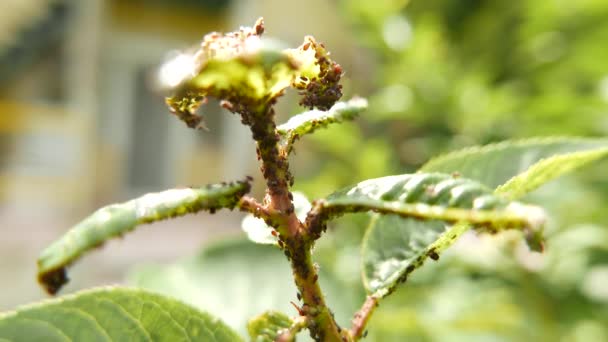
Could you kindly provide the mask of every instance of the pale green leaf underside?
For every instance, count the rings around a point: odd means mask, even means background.
[[[255,317],[249,321],[247,327],[250,338],[252,342],[274,342],[278,335],[293,324],[293,320],[285,314],[277,311],[267,311],[262,314]]]
[[[280,144],[283,149],[289,151],[296,140],[303,135],[311,133],[320,128],[326,127],[327,125],[353,119],[361,112],[367,108],[367,101],[362,98],[354,98],[346,102],[337,102],[329,111],[313,110],[300,114],[294,116],[285,123],[277,127],[277,131],[281,137]]]
[[[75,261],[84,253],[103,244],[107,240],[122,235],[132,230],[138,225],[196,212],[202,210],[214,210],[222,208],[233,208],[241,197],[251,188],[247,182],[235,182],[224,184],[217,184],[197,189],[175,189],[157,193],[151,193],[125,203],[111,205],[100,209],[76,225],[60,239],[44,250],[38,260],[38,278],[42,285],[51,293],[55,293],[67,280],[65,274],[65,268]]]
[[[559,137],[552,137],[548,138],[537,138],[504,142],[483,146],[477,146],[454,152],[433,159],[420,168],[420,172],[439,172],[450,173],[457,172],[464,177],[474,179],[491,188],[495,188],[505,183],[513,177],[522,173],[541,160],[551,157],[564,156],[565,160],[570,160],[566,156],[572,154],[572,160],[576,163],[576,153],[597,151],[608,148],[608,139],[602,139]]]
[[[298,314],[289,301],[298,302],[297,289],[294,285],[290,268],[282,252],[278,249],[251,243],[250,240],[241,240],[224,242],[206,249],[199,255],[167,266],[153,265],[138,268],[129,277],[129,284],[148,289],[178,298],[196,307],[213,313],[234,329],[246,335],[247,320],[267,310],[275,310],[287,313]],[[321,269],[319,279],[327,300],[338,320],[346,323],[355,309],[354,301],[349,292],[344,290],[331,275]]]
[[[366,232],[363,242],[362,250],[363,270],[362,274],[365,288],[371,293],[383,297],[392,291],[400,282],[405,281],[410,273],[422,265],[428,254],[438,253],[430,247],[446,229],[446,224],[441,221],[422,221],[409,218],[404,218],[394,215],[374,215],[370,223],[370,228]]]
[[[494,193],[505,199],[513,200],[518,199],[545,183],[594,161],[605,157],[608,152],[608,139],[562,138],[542,138],[508,142],[480,147],[475,147],[451,153],[433,160],[422,167],[421,172],[455,172],[494,187],[499,186]],[[429,256],[438,257],[441,251],[452,245],[470,226],[464,223],[453,225],[443,233],[440,224],[434,221],[424,222],[387,216],[381,216],[374,219],[367,230],[362,249],[364,270],[363,277],[367,290],[385,295],[396,288],[400,280],[405,280],[411,272],[420,267]],[[530,229],[525,231],[529,246],[536,250],[541,248],[542,230]]]
[[[261,244],[278,245],[278,238],[272,234],[273,229],[265,223],[263,219],[257,218],[251,214],[247,214],[242,221],[241,227],[251,241]],[[311,208],[311,204],[304,194],[300,192],[292,192],[293,196],[294,211],[299,220],[305,220],[307,213]]]
[[[152,341],[156,342],[165,341],[169,342],[180,341],[239,341],[243,340],[236,333],[218,319],[173,299],[139,289],[108,287],[89,290],[21,308],[13,312],[0,314],[0,341],[43,341],[48,342],[89,341]]]

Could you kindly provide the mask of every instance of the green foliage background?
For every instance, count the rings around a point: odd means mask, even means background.
[[[327,195],[331,190],[367,178],[413,171],[432,156],[473,144],[483,144],[511,138],[556,135],[606,136],[608,129],[608,44],[608,3],[599,0],[577,1],[411,1],[396,0],[376,1],[340,1],[344,16],[361,40],[361,48],[372,56],[367,77],[350,76],[355,90],[369,89],[370,108],[356,124],[348,124],[315,134],[308,139],[315,155],[324,155],[303,170],[296,167],[296,176],[312,176],[306,181],[296,183],[296,187],[313,198]],[[606,161],[545,186],[525,200],[547,207],[552,218],[547,231],[547,249],[544,255],[528,253],[518,234],[509,233],[496,236],[467,236],[438,262],[424,267],[380,307],[370,326],[370,338],[381,341],[421,340],[458,341],[462,340],[499,341],[546,340],[590,341],[608,340],[608,233]],[[367,224],[366,216],[339,220],[317,254],[326,268],[332,268],[353,286],[360,286],[359,267],[345,266],[345,261],[358,257],[360,238]]]

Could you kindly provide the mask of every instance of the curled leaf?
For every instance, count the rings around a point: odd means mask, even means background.
[[[509,201],[492,193],[491,189],[473,180],[440,173],[418,173],[384,177],[365,181],[339,191],[316,203],[307,218],[307,223],[317,238],[325,228],[325,222],[329,219],[348,213],[369,211],[427,220],[439,220],[453,223],[463,221],[471,223],[475,226],[494,231],[506,228],[530,228],[534,230],[540,229],[544,225],[545,217],[543,210],[537,207]]]
[[[297,49],[291,51],[290,55],[300,62],[300,67],[294,87],[300,90],[299,94],[304,96],[300,104],[311,109],[316,108],[323,110],[328,110],[342,97],[342,87],[339,82],[343,73],[341,66],[329,58],[330,53],[326,49],[323,43],[319,43],[311,36],[306,36],[302,45]]]
[[[247,329],[252,342],[274,342],[280,334],[290,328],[294,321],[289,317],[281,312],[270,310],[272,311],[267,311],[251,319],[247,325]]]
[[[50,294],[55,294],[68,280],[66,273],[66,268],[86,252],[99,246],[109,239],[125,234],[140,225],[204,210],[214,211],[221,208],[233,208],[241,197],[250,190],[250,184],[244,181],[231,183],[210,185],[199,189],[175,189],[157,193],[152,193],[124,203],[110,205],[100,209],[76,225],[61,238],[44,250],[38,259],[38,280]]]
[[[325,127],[330,124],[354,119],[359,113],[367,108],[367,100],[357,97],[345,102],[339,102],[335,104],[327,111],[313,110],[296,115],[292,117],[285,123],[277,127],[277,131],[281,137],[280,144],[283,150],[290,151],[295,141],[305,134],[309,134],[320,128]]]
[[[206,35],[199,48],[193,51],[180,53],[160,68],[159,79],[163,86],[172,90],[174,94],[166,100],[172,113],[185,122],[190,127],[197,127],[202,120],[196,112],[209,96],[222,100],[222,106],[230,111],[244,115],[250,115],[270,103],[283,94],[285,89],[291,86],[299,89],[303,99],[301,103],[308,107],[328,110],[342,95],[340,81],[342,70],[338,64],[331,60],[323,44],[316,42],[313,37],[308,36],[300,47],[293,49],[284,49],[275,41],[263,39],[264,23],[260,17],[253,27],[243,27],[237,31],[225,34],[214,32]]]

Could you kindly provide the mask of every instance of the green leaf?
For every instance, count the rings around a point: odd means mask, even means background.
[[[434,159],[421,168],[423,172],[455,172],[493,187],[500,186],[493,192],[504,200],[513,200],[521,197],[545,183],[577,168],[604,157],[608,154],[608,139],[559,138],[544,138],[500,143],[481,147],[475,147],[456,152]],[[463,223],[452,226],[447,230],[437,221],[422,222],[394,217],[385,216],[375,218],[366,233],[362,248],[364,271],[363,276],[366,287],[370,292],[378,292],[384,295],[393,291],[399,281],[405,280],[410,273],[422,265],[429,256],[439,257],[440,252],[450,246],[460,236],[469,229],[468,225]],[[529,245],[532,250],[542,250],[542,230],[531,226],[523,232]]]
[[[287,151],[291,151],[293,147],[294,142],[302,136],[313,132],[319,128],[323,128],[330,124],[337,123],[347,120],[353,120],[359,113],[367,108],[367,101],[362,98],[354,98],[346,102],[338,102],[332,108],[327,111],[313,110],[293,116],[285,123],[276,128],[281,137],[280,144],[282,148]]]
[[[246,181],[240,182],[217,184],[197,189],[175,189],[157,193],[151,193],[125,203],[111,205],[100,209],[76,225],[60,239],[44,250],[38,260],[38,277],[39,281],[49,293],[54,294],[67,282],[66,267],[78,259],[86,252],[101,245],[107,240],[120,236],[132,230],[138,225],[193,213],[203,210],[215,211],[220,208],[233,208],[242,196],[250,190],[250,184]]]
[[[206,248],[200,255],[167,266],[153,265],[143,266],[136,269],[130,274],[129,283],[175,297],[195,306],[212,312],[236,330],[245,334],[248,320],[252,317],[268,310],[273,310],[297,314],[290,302],[298,302],[296,289],[289,264],[282,252],[278,249],[251,243],[248,239],[234,241],[227,241]],[[319,282],[325,293],[328,304],[334,312],[337,320],[346,323],[350,320],[350,316],[355,310],[353,294],[347,289],[342,288],[336,279],[320,268]]]
[[[362,248],[364,286],[369,292],[381,298],[389,294],[428,258],[437,259],[440,252],[452,244],[454,240],[468,229],[468,224],[496,231],[506,228],[521,228],[527,231],[540,231],[545,220],[544,213],[540,208],[506,200],[492,193],[491,189],[473,180],[437,173],[419,174],[393,176],[369,180],[331,195],[321,204],[326,210],[355,211],[362,209],[371,209],[386,214],[399,214],[374,217],[364,237]],[[458,223],[453,227],[446,231],[446,223]],[[426,219],[432,221],[422,221],[418,219]]]
[[[499,196],[493,195],[491,190],[478,182],[468,179],[440,173],[418,173],[400,175],[371,179],[343,189],[316,203],[314,212],[308,219],[320,217],[324,220],[350,212],[373,211],[421,219],[432,219],[453,222],[465,221],[475,225],[492,229],[538,227],[544,224],[544,214],[540,208],[507,201]]]
[[[364,237],[362,247],[362,256],[363,270],[362,274],[364,285],[368,292],[379,297],[383,297],[393,292],[399,284],[405,282],[411,273],[422,266],[429,257],[434,260],[438,259],[441,251],[448,247],[454,240],[468,229],[468,225],[460,223],[453,226],[454,228],[448,230],[449,225],[441,221],[422,221],[409,218],[404,218],[394,215],[374,215]]]
[[[517,175],[521,174],[540,161],[549,158],[560,158],[558,162],[545,164],[541,168],[552,168],[562,162],[570,165],[562,167],[556,172],[548,173],[542,176],[543,181],[536,183],[541,184],[605,155],[601,151],[605,151],[608,146],[608,139],[575,138],[561,137],[552,137],[550,138],[538,138],[504,142],[483,146],[470,147],[463,150],[450,153],[431,160],[420,169],[421,172],[438,172],[451,173],[456,172],[465,177],[474,179],[492,188],[498,187]],[[593,154],[596,152],[600,153],[592,158],[587,153]]]
[[[573,171],[585,165],[597,160],[604,158],[608,155],[608,147],[587,151],[575,152],[562,155],[553,156],[542,160],[535,164],[526,171],[512,178],[504,184],[498,187],[495,192],[507,198],[512,199],[520,198],[544,184],[562,175]]]
[[[247,327],[252,342],[274,342],[279,334],[283,331],[290,328],[290,326],[294,323],[292,319],[283,313],[276,311],[267,311],[260,315],[255,317],[249,321]]]
[[[239,341],[243,340],[237,334],[222,322],[208,314],[199,311],[178,301],[156,294],[138,289],[108,287],[85,291],[21,308],[13,312],[0,314],[0,340],[17,341],[88,341]]]
[[[272,235],[273,229],[265,223],[263,219],[257,218],[251,214],[245,216],[242,222],[242,228],[245,232],[251,241],[261,244],[265,244],[278,245],[278,238]],[[308,212],[311,208],[311,204],[304,194],[300,192],[292,192],[293,196],[294,211],[299,220],[304,221]]]

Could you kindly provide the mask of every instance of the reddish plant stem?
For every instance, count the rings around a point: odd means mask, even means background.
[[[246,195],[242,197],[239,201],[238,206],[242,212],[243,211],[248,212],[252,214],[256,217],[265,220],[263,221],[273,220],[274,217],[273,213],[260,203],[254,198]]]
[[[370,294],[366,299],[360,310],[354,315],[352,322],[352,326],[350,330],[350,334],[353,340],[358,340],[364,335],[365,328],[375,309],[378,305],[379,298]]]
[[[309,329],[312,337],[318,341],[343,341],[342,330],[337,324],[330,309],[328,308],[318,282],[318,272],[312,261],[311,254],[311,249],[307,245],[297,245],[292,247],[288,244],[287,250],[290,250],[291,254],[290,259],[296,285],[299,291],[303,304],[300,312],[310,319]],[[296,243],[303,240],[295,240]]]
[[[296,217],[289,187],[292,183],[292,177],[290,173],[286,154],[280,153],[279,144],[279,138],[274,120],[274,112],[270,105],[260,107],[254,112],[242,113],[243,122],[249,125],[257,145],[258,158],[262,163],[261,170],[267,185],[267,193],[264,208],[268,213],[268,223],[279,232],[280,243],[291,264],[295,282],[304,304],[299,312],[308,319],[311,337],[318,341],[342,341],[341,330],[338,326],[325,302],[323,294],[318,284],[318,273],[312,262],[311,252],[313,239],[309,237],[306,228]],[[251,200],[243,200],[241,209],[258,211],[261,216],[263,212]]]

